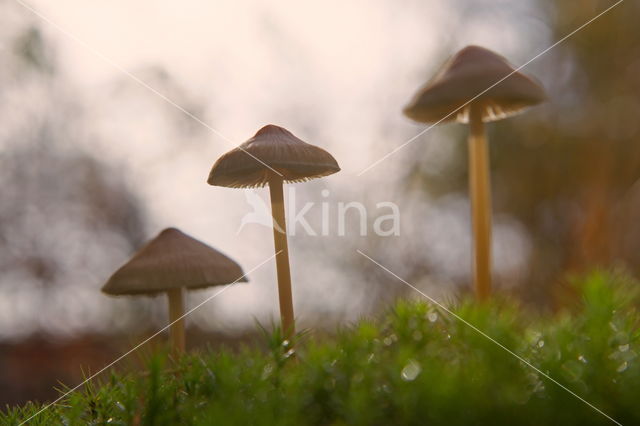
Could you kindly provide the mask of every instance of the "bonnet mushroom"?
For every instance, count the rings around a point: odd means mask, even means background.
[[[153,295],[164,292],[168,298],[170,324],[170,341],[174,352],[180,353],[185,351],[184,291],[240,282],[247,282],[242,269],[236,262],[209,246],[187,235],[175,228],[167,228],[137,251],[131,258],[113,274],[102,288],[103,292],[110,295]]]
[[[329,175],[337,172],[341,169],[331,154],[320,148],[302,141],[284,128],[274,125],[265,125],[252,138],[225,154],[216,161],[211,170],[207,181],[210,185],[237,188],[247,188],[269,186],[272,211],[280,312],[284,335],[289,337],[295,334],[295,329],[290,270],[286,230],[283,189],[283,183],[300,182]]]
[[[461,50],[447,62],[430,82],[420,89],[409,104],[404,110],[405,115],[418,122],[439,124],[440,122],[455,121],[469,124],[469,181],[474,237],[474,286],[478,298],[484,301],[491,293],[491,201],[489,175],[489,158],[484,123],[499,120],[518,113],[531,106],[546,100],[544,89],[535,81],[514,69],[503,57],[487,49],[476,46],[468,46]]]

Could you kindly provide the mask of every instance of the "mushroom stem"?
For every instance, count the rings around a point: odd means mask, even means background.
[[[288,338],[295,334],[295,327],[291,283],[291,278],[289,260],[284,204],[283,185],[283,180],[278,177],[270,180],[269,184],[273,222],[273,229],[276,260],[280,312],[284,336]]]
[[[471,205],[474,239],[474,286],[477,298],[484,301],[491,293],[491,190],[490,185],[488,148],[482,114],[482,105],[473,102],[470,107],[469,118],[470,127],[469,146],[469,181],[471,197]]]
[[[178,288],[167,290],[169,306],[170,332],[170,343],[174,354],[182,354],[185,350],[185,344],[186,340],[185,335],[184,304],[184,288]]]

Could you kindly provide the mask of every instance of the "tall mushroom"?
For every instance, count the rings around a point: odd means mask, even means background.
[[[252,138],[225,154],[216,161],[212,168],[207,181],[211,185],[238,188],[247,188],[269,186],[272,209],[274,242],[275,246],[279,301],[282,326],[285,336],[292,336],[295,332],[295,326],[284,206],[283,183],[300,182],[329,175],[341,170],[331,154],[320,148],[302,141],[284,128],[274,125],[265,125]]]
[[[240,282],[247,282],[241,267],[235,262],[220,252],[174,228],[167,228],[137,251],[132,257],[111,276],[101,290],[108,295],[153,295],[164,292],[168,298],[170,324],[170,342],[175,353],[185,352],[184,290],[197,289]]]
[[[517,71],[501,56],[487,49],[476,46],[468,46],[460,51],[447,62],[430,82],[420,89],[409,104],[404,110],[405,115],[414,120],[425,123],[437,123],[451,121],[466,123],[470,125],[469,146],[469,180],[474,237],[474,286],[478,298],[484,301],[491,293],[491,202],[489,174],[489,158],[484,123],[499,120],[523,111],[527,107],[540,103],[546,99],[545,91],[537,82]]]

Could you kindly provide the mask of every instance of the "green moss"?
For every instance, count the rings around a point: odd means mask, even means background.
[[[35,417],[28,424],[211,425],[350,425],[413,424],[472,425],[497,424],[539,425],[546,424],[578,425],[615,424],[607,418],[448,313],[424,302],[399,301],[380,320],[366,320],[339,330],[333,337],[320,339],[308,336],[298,342],[293,355],[290,344],[283,343],[279,331],[264,332],[268,350],[247,347],[239,352],[225,351],[188,354],[176,363],[158,355],[148,361],[148,373],[121,375],[112,374],[69,395],[65,400]],[[638,284],[623,276],[599,272],[573,283],[577,290],[576,304],[566,311],[545,316],[528,313],[516,304],[502,299],[480,307],[469,300],[449,309],[486,333],[622,424],[640,424],[640,384]],[[42,408],[31,403],[22,407],[10,408],[0,418],[1,424],[18,424]]]

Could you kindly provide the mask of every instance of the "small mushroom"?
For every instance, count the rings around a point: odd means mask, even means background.
[[[414,120],[425,123],[436,123],[453,121],[470,124],[469,147],[469,179],[474,235],[474,285],[477,296],[482,301],[491,294],[491,201],[489,175],[489,158],[484,123],[499,120],[518,113],[547,99],[544,90],[537,82],[517,71],[501,56],[487,49],[476,46],[468,46],[460,51],[447,62],[430,82],[420,89],[409,104],[404,110],[405,115]]]
[[[187,235],[175,228],[167,228],[137,251],[131,258],[113,274],[102,288],[103,292],[110,295],[153,295],[163,292],[167,294],[169,307],[170,329],[170,342],[175,353],[183,353],[185,348],[184,291],[240,282],[247,282],[242,269],[236,262],[209,246]]]
[[[216,161],[212,168],[207,181],[211,185],[238,188],[247,188],[269,186],[272,210],[274,239],[276,260],[280,313],[284,335],[289,337],[295,334],[295,326],[284,206],[283,183],[300,182],[333,174],[341,170],[336,161],[327,151],[303,141],[284,128],[274,125],[265,125],[252,138],[225,154]]]

